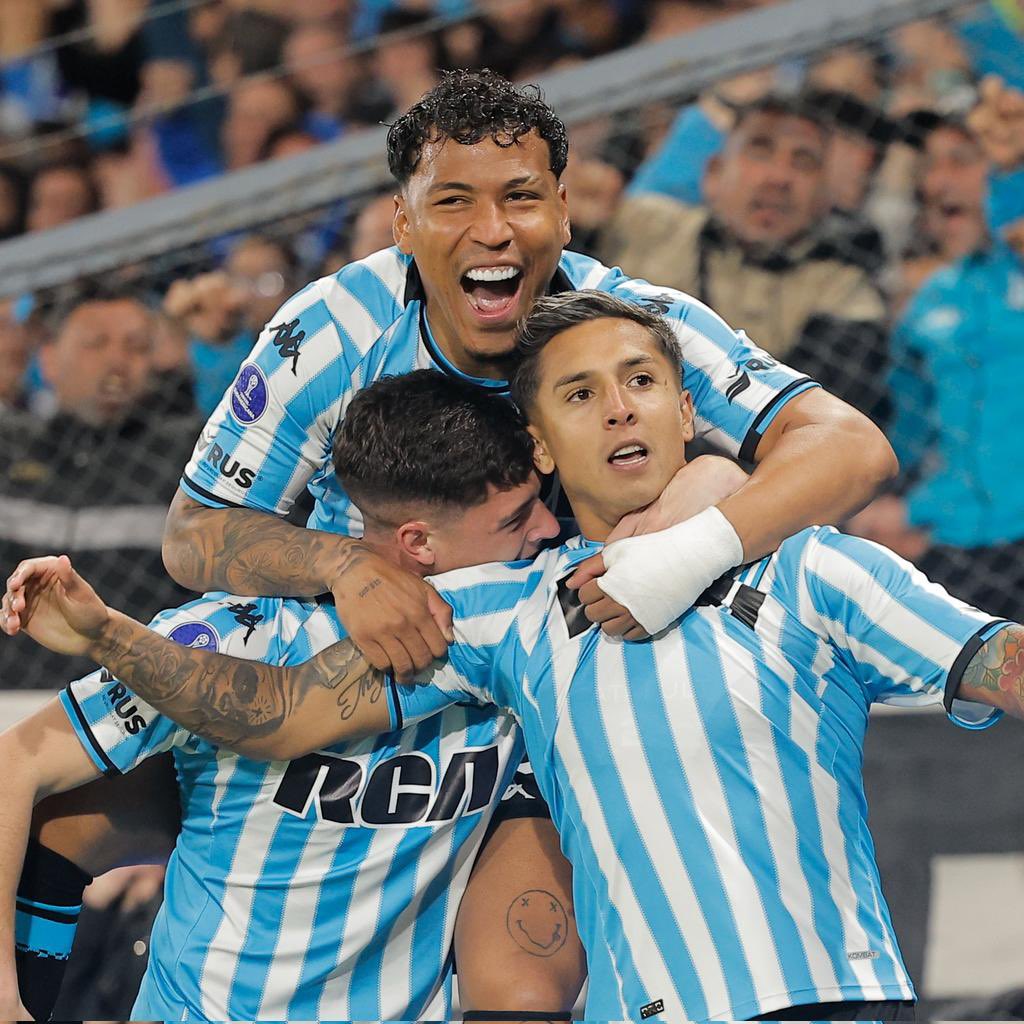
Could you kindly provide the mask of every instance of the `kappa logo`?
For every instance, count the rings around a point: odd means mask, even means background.
[[[283,359],[292,359],[292,374],[297,376],[297,365],[300,354],[299,346],[306,336],[305,332],[301,330],[296,331],[300,320],[296,317],[293,321],[283,323],[267,328],[274,334],[270,341],[278,350],[279,356]]]
[[[247,628],[243,639],[243,646],[247,645],[249,639],[258,625],[265,617],[261,614],[253,614],[258,606],[254,603],[238,603],[229,605],[228,610],[234,615],[236,623]]]
[[[206,622],[188,621],[178,625],[167,634],[167,638],[183,646],[195,649],[218,651],[220,646],[220,637],[214,628]]]
[[[265,412],[268,404],[268,388],[266,379],[259,367],[251,363],[246,363],[242,367],[232,387],[230,397],[230,412],[239,423],[246,425],[257,422]]]

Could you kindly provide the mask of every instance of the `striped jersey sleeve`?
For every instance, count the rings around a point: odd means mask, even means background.
[[[333,431],[354,391],[361,387],[363,360],[401,314],[408,266],[394,250],[386,250],[307,286],[284,304],[264,330],[205,427],[182,478],[181,487],[193,499],[213,507],[244,507],[285,515],[310,480],[329,466]]]
[[[104,668],[69,684],[58,697],[77,735],[99,770],[109,775],[127,773],[152,756],[177,748],[196,750],[204,741],[160,713]],[[150,622],[150,628],[180,644],[260,661],[281,660],[284,639],[296,632],[299,622],[289,623],[290,607],[302,609],[300,603],[268,599],[246,600],[225,595],[207,596],[180,608],[161,612]]]
[[[626,277],[618,268],[607,268],[587,257],[567,253],[562,264],[576,288],[594,288],[637,303],[669,319],[680,345],[684,363],[684,385],[694,399],[697,435],[737,458],[752,462],[760,439],[783,407],[793,398],[818,386],[813,380],[780,363],[749,340],[742,330],[735,330],[700,300],[677,290]]]
[[[951,721],[966,728],[985,728],[1003,716],[1000,710],[953,698],[965,668],[981,644],[1009,624],[957,600],[905,560],[876,543],[843,534],[830,527],[806,531],[809,541],[803,551],[802,581],[808,622],[827,637],[854,670],[872,701],[907,706],[945,701]]]
[[[452,571],[430,579],[438,592],[452,606],[455,641],[449,648],[448,657],[418,676],[415,685],[392,687],[392,698],[398,706],[391,716],[406,725],[424,719],[448,705],[458,703],[492,704],[516,712],[518,695],[511,691],[511,680],[522,680],[526,659],[521,632],[523,604],[541,582],[545,554],[535,561],[504,564],[488,564]]]

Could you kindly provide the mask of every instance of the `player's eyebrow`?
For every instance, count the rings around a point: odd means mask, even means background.
[[[569,385],[582,382],[588,379],[595,371],[591,370],[584,370],[557,379],[552,386],[555,390]],[[644,353],[621,360],[615,368],[619,371],[653,363],[655,359],[650,355]]]
[[[449,190],[470,192],[475,191],[474,186],[464,182],[454,181],[437,182],[429,187],[428,192],[436,192]]]

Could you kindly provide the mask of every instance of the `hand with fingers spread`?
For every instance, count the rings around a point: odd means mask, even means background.
[[[338,614],[353,641],[373,667],[383,671],[391,671],[397,680],[407,682],[415,672],[424,669],[436,659],[446,656],[448,646],[453,640],[451,609],[429,584],[413,574],[392,564],[363,543],[354,541],[347,545],[331,587]]]
[[[2,623],[4,632],[11,636],[23,630],[39,643],[57,653],[75,656],[89,656],[110,618],[110,611],[87,582],[74,570],[68,557],[63,555],[39,557],[22,561],[8,579],[2,602]]]

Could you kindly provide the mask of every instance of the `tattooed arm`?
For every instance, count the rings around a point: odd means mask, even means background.
[[[1024,718],[1024,626],[1015,624],[1001,630],[982,645],[964,671],[957,693],[958,699],[973,701],[1002,709],[1008,714],[1018,718]]]
[[[179,491],[171,505],[164,534],[163,557],[168,572],[178,583],[198,591],[217,590],[256,596],[311,596],[332,591],[340,617],[353,641],[375,668],[392,671],[402,681],[446,652],[451,636],[451,611],[432,589],[419,578],[385,560],[369,546],[356,539],[294,526],[272,515],[242,508],[216,509],[203,506]]]
[[[220,746],[256,759],[290,759],[338,741],[386,732],[391,727],[384,674],[370,666],[349,639],[340,642],[298,666],[280,667],[179,645],[106,605],[74,570],[66,556],[25,560],[12,574],[3,601],[3,616],[17,616],[22,626],[35,640],[60,653],[88,656],[105,667],[160,712],[192,732]]]

